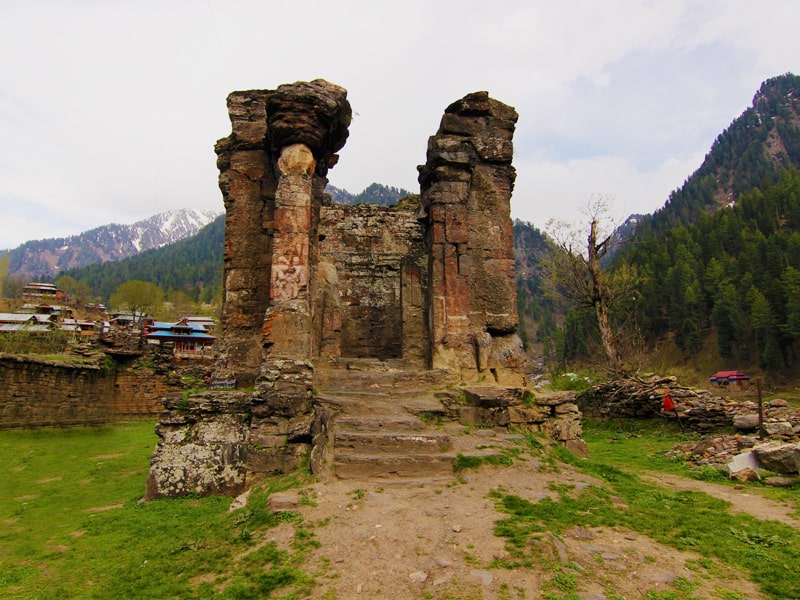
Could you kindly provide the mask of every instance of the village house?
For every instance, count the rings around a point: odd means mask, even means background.
[[[174,343],[174,355],[187,358],[206,358],[211,356],[211,348],[216,338],[208,333],[207,329],[203,324],[190,322],[188,317],[174,323],[155,321],[147,321],[144,327],[145,337],[148,343],[155,344]]]

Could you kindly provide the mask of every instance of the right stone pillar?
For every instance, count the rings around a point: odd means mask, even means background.
[[[422,201],[421,216],[426,226],[426,239],[429,249],[428,298],[431,368],[458,371],[463,382],[485,380],[506,385],[519,385],[524,377],[525,355],[517,332],[518,322],[513,241],[513,225],[510,214],[510,202],[516,172],[513,166],[513,135],[518,115],[513,108],[489,97],[488,92],[474,92],[455,102],[446,109],[437,134],[429,138],[426,164],[418,168]]]

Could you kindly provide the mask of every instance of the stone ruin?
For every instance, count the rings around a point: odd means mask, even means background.
[[[152,460],[147,493],[149,498],[190,493],[238,493],[259,473],[296,469],[310,454],[312,467],[319,464],[326,445],[325,405],[316,398],[326,372],[369,363],[407,374],[410,381],[435,381],[440,385],[489,384],[522,390],[526,359],[517,332],[518,323],[510,201],[515,178],[512,141],[517,111],[482,92],[471,93],[446,108],[438,133],[428,139],[427,163],[419,168],[420,194],[403,198],[397,207],[336,205],[325,192],[326,178],[346,140],[352,113],[345,89],[322,80],[282,85],[275,90],[236,91],[227,98],[232,134],[216,143],[220,181],[226,212],[222,330],[214,378],[235,389],[168,398],[157,430],[160,440]],[[581,436],[572,426],[570,436]]]

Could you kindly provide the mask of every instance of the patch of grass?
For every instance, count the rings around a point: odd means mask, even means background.
[[[470,469],[477,468],[483,464],[483,459],[478,456],[466,456],[459,452],[454,463],[454,471],[457,473],[466,469]]]
[[[556,486],[557,499],[545,498],[535,503],[497,489],[492,495],[499,510],[507,515],[495,524],[495,534],[506,538],[508,551],[521,565],[532,561],[530,540],[545,532],[561,535],[576,525],[588,527],[625,527],[652,538],[663,544],[683,550],[690,549],[704,557],[701,566],[710,565],[715,561],[734,569],[747,571],[770,598],[800,598],[800,583],[792,574],[796,565],[800,564],[800,532],[774,521],[759,521],[747,515],[729,513],[726,502],[698,492],[668,490],[642,481],[634,472],[652,469],[651,461],[658,461],[658,453],[670,446],[678,433],[661,431],[649,439],[647,435],[626,438],[630,445],[621,446],[608,435],[609,430],[597,428],[590,444],[590,459],[580,459],[566,452],[558,457],[605,483],[600,486],[590,486],[579,491],[569,486]],[[647,595],[654,600],[692,599],[693,582],[687,580],[679,582],[661,595]]]
[[[551,377],[551,381],[550,388],[556,391],[582,391],[591,387],[592,383],[589,378],[575,373],[567,373],[565,374],[555,375]]]
[[[454,471],[458,473],[466,469],[474,469],[486,464],[497,466],[509,466],[513,464],[513,459],[508,453],[493,454],[489,454],[485,456],[465,455],[459,452],[454,463]]]
[[[435,424],[438,426],[443,426],[443,418],[441,414],[431,411],[424,411],[418,414],[418,418],[427,424]]]
[[[302,527],[297,514],[275,516],[266,508],[266,497],[272,492],[304,485],[306,481],[299,475],[271,479],[252,494],[249,506],[229,514],[230,499],[221,497],[168,499],[141,504],[150,456],[157,440],[153,421],[140,421],[108,428],[0,432],[0,463],[5,483],[0,488],[0,572],[0,597],[13,599],[42,598],[244,598],[267,597],[276,593],[305,598],[314,584],[302,568],[303,558],[314,546],[313,534]],[[290,518],[299,532],[290,551],[279,551],[268,539],[269,529]]]

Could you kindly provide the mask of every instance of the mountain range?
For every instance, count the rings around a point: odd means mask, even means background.
[[[145,251],[162,247],[193,236],[217,217],[218,212],[185,208],[161,213],[129,225],[109,224],[69,237],[29,241],[8,252],[8,275],[30,280],[54,279],[66,270],[123,259]]]

